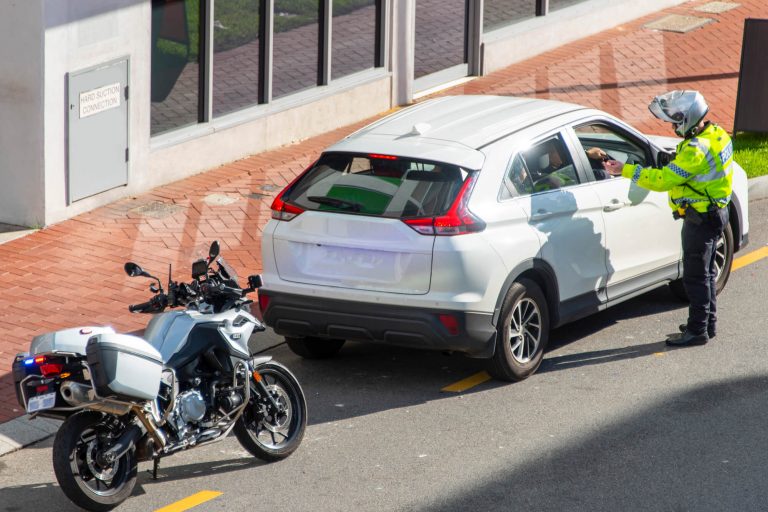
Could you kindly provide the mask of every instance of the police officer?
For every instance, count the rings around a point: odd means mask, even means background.
[[[655,191],[667,191],[674,216],[684,220],[682,231],[683,265],[683,283],[690,302],[687,324],[680,325],[680,333],[669,336],[665,343],[674,346],[703,345],[716,335],[716,284],[715,247],[728,221],[728,209],[732,187],[732,161],[733,145],[730,137],[722,128],[704,119],[709,109],[702,95],[698,91],[678,90],[655,97],[648,106],[652,114],[663,121],[672,123],[676,134],[685,139],[678,144],[674,160],[662,168],[646,167],[639,165],[623,165],[617,161],[606,161],[605,166],[609,173],[629,178],[639,186]]]

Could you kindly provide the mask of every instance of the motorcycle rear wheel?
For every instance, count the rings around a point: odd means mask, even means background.
[[[94,412],[81,412],[69,417],[59,429],[55,438],[52,451],[54,472],[61,489],[70,500],[82,508],[93,511],[108,511],[125,501],[131,494],[135,485],[137,476],[137,464],[133,448],[108,467],[101,467],[96,460],[97,451],[104,449],[103,440],[105,435],[112,437],[112,433],[104,423],[104,415]]]
[[[280,460],[294,452],[301,442],[306,427],[307,411],[305,396],[297,379],[286,367],[274,361],[270,361],[261,365],[256,368],[262,378],[265,385],[278,404],[282,406],[282,411],[274,411],[270,403],[264,400],[257,384],[251,381],[251,395],[250,402],[234,427],[234,432],[240,444],[254,456],[268,462]]]

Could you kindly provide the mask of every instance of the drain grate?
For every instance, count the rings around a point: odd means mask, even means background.
[[[144,217],[149,217],[159,219],[168,217],[180,211],[184,210],[184,207],[176,204],[168,204],[158,201],[154,201],[131,209],[130,211],[141,215]]]
[[[740,6],[740,4],[733,2],[728,2],[714,1],[694,8],[694,10],[707,13],[715,14],[719,14],[736,8]]]
[[[685,33],[708,24],[714,20],[710,18],[704,18],[693,16],[688,16],[672,14],[660,19],[645,25],[644,28],[655,30],[676,32],[681,33]]]

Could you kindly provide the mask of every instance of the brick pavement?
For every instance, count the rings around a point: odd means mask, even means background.
[[[269,216],[271,198],[307,165],[322,149],[366,123],[360,122],[290,146],[259,154],[100,208],[0,246],[0,321],[5,334],[0,343],[0,421],[23,415],[16,402],[9,373],[12,356],[27,348],[32,335],[76,325],[112,325],[121,332],[143,328],[147,317],[127,313],[127,304],[143,301],[149,296],[146,279],[127,279],[121,267],[126,260],[136,261],[149,271],[163,277],[172,262],[176,279],[188,279],[190,260],[205,253],[211,240],[220,239],[223,255],[243,275],[261,271],[260,234]],[[718,15],[698,13],[692,9],[707,2],[695,0],[577,42],[441,93],[446,94],[510,94],[560,99],[598,107],[619,116],[650,133],[669,134],[669,127],[653,119],[645,107],[652,95],[674,88],[696,88],[703,92],[711,104],[712,117],[730,131],[733,120],[744,18],[768,17],[765,0],[744,0],[737,9]],[[653,32],[642,26],[669,13],[704,15],[717,21],[687,34]]]

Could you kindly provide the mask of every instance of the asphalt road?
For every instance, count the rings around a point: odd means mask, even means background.
[[[337,358],[325,361],[301,361],[282,344],[269,352],[296,372],[307,394],[310,421],[303,444],[289,459],[270,465],[253,460],[233,438],[164,459],[159,480],[153,482],[146,471],[152,466],[143,462],[134,495],[116,510],[144,511],[162,508],[203,490],[222,492],[193,510],[381,511],[552,510],[764,510],[768,501],[768,359],[764,345],[768,340],[768,304],[765,291],[768,257],[734,271],[719,301],[720,317],[718,337],[704,347],[668,349],[662,341],[686,316],[686,309],[665,287],[555,331],[541,370],[523,383],[509,384],[488,381],[461,393],[442,392],[441,388],[482,371],[481,361],[435,353],[349,343]],[[57,486],[51,464],[51,439],[0,458],[0,511],[75,510]],[[765,247],[768,242],[768,200],[752,202],[750,244],[740,256]]]

